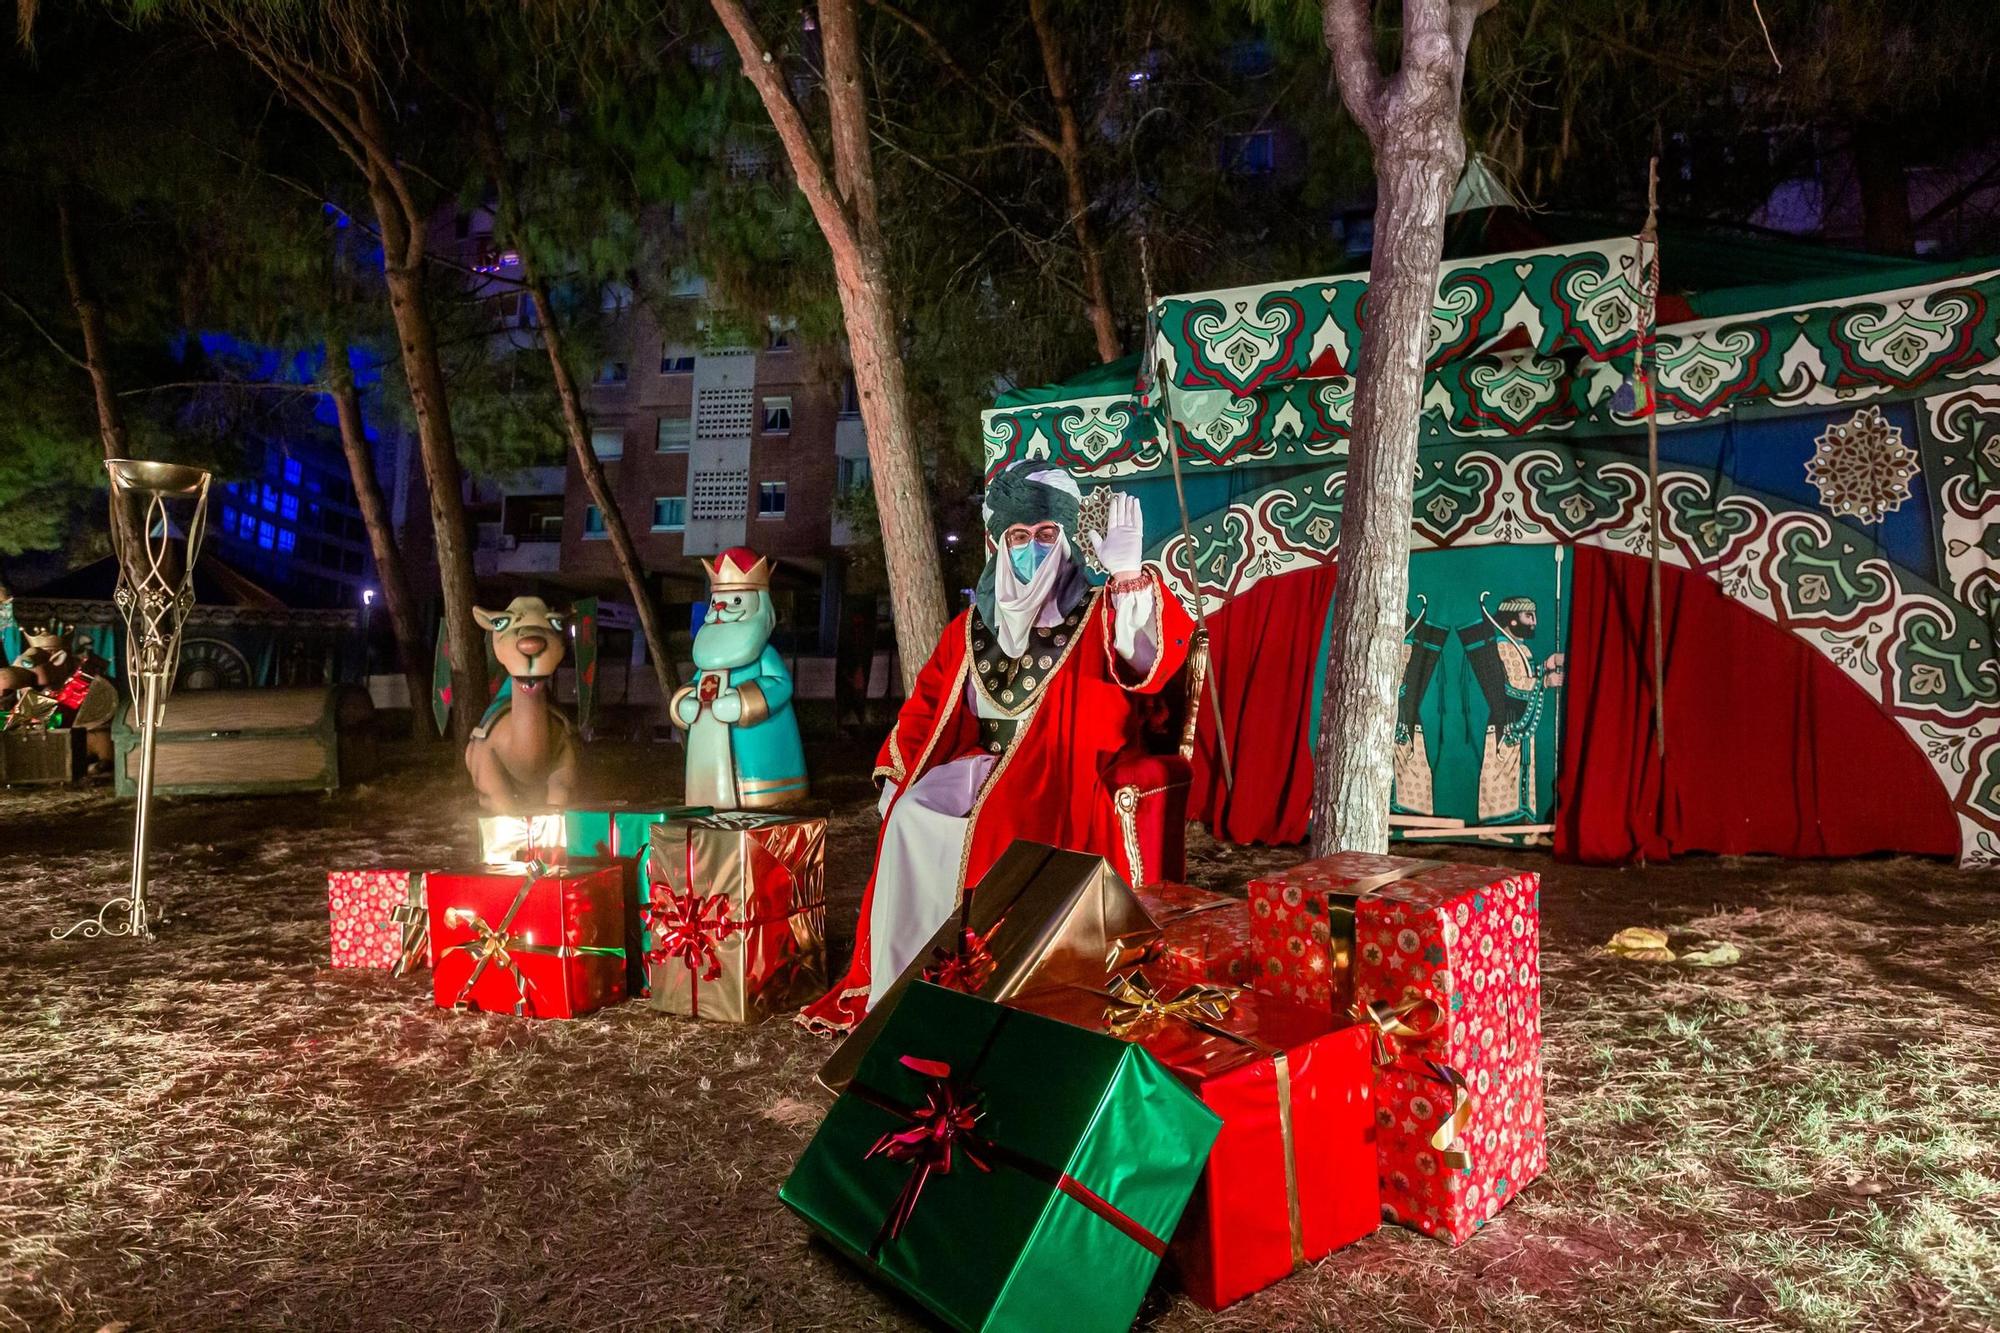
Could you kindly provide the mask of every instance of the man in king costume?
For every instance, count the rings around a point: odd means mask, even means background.
[[[989,552],[972,607],[953,619],[919,677],[877,759],[883,823],[873,877],[863,902],[848,974],[800,1017],[815,1031],[841,1031],[853,1027],[948,920],[961,899],[1012,842],[1023,838],[1106,857],[1128,880],[1134,875],[1123,848],[1107,774],[1120,754],[1140,743],[1139,695],[1157,693],[1176,677],[1185,659],[1193,622],[1154,572],[1142,569],[1143,528],[1136,498],[1114,495],[1094,553],[1111,578],[1102,588],[1091,586],[1078,545],[1080,493],[1068,475],[1025,462],[1011,465],[990,483],[982,510]]]

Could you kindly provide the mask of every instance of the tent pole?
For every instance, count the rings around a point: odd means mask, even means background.
[[[1656,753],[1663,760],[1666,752],[1662,573],[1662,524],[1657,399],[1653,374],[1653,350],[1659,282],[1659,248],[1657,217],[1658,156],[1650,159],[1648,175],[1648,210],[1642,234],[1644,315],[1639,352],[1639,379],[1646,398],[1649,490],[1649,619],[1652,642],[1653,715]]]

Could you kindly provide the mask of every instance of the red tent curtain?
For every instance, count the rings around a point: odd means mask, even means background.
[[[1555,835],[1557,855],[1588,862],[1659,860],[1687,852],[1835,857],[1886,851],[1955,855],[1960,837],[1948,795],[1910,738],[1847,676],[1798,638],[1729,599],[1707,577],[1671,566],[1663,568],[1666,758],[1661,761],[1654,743],[1647,562],[1639,558],[1579,546],[1576,555]]]
[[[1311,693],[1327,610],[1335,589],[1335,568],[1317,566],[1263,580],[1208,617],[1215,699],[1201,698],[1189,809],[1217,838],[1236,843],[1289,843],[1306,838],[1314,771],[1307,731],[1313,713]],[[1234,788],[1225,790],[1216,743],[1217,702],[1234,769]]]

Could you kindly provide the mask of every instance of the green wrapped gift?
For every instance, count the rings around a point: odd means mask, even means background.
[[[712,815],[712,806],[647,807],[623,805],[563,810],[563,844],[567,857],[579,859],[615,859],[627,864],[629,891],[625,948],[628,961],[628,984],[631,995],[643,995],[646,984],[644,954],[651,945],[650,932],[645,927],[647,905],[651,900],[648,858],[651,826],[670,820]]]
[[[955,1329],[1121,1333],[1129,1328],[1206,1160],[1221,1121],[1141,1047],[920,981],[900,1001],[783,1187],[780,1199],[850,1255],[902,1289]]]

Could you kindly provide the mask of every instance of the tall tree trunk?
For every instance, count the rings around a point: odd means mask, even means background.
[[[338,337],[326,338],[325,385],[335,407],[338,431],[368,538],[398,654],[398,664],[406,678],[411,711],[412,738],[426,741],[432,737],[429,700],[432,675],[425,665],[426,637],[417,624],[415,604],[364,426],[360,398],[353,377],[346,343]]]
[[[499,223],[519,255],[524,283],[533,304],[561,408],[568,442],[592,499],[604,521],[608,538],[635,610],[660,691],[663,710],[679,686],[677,667],[647,583],[643,564],[605,470],[593,447],[587,411],[564,352],[562,327],[518,216],[510,173],[497,130],[490,117],[478,130],[498,195]]]
[[[1082,284],[1086,297],[1086,313],[1092,328],[1101,362],[1109,363],[1122,355],[1100,248],[1090,223],[1091,200],[1084,176],[1082,141],[1069,78],[1058,35],[1048,11],[1048,0],[1030,0],[1030,11],[1058,121],[1057,156],[1064,176],[1070,224],[1081,255]]]
[[[65,281],[82,336],[86,373],[91,383],[103,454],[106,460],[130,457],[128,436],[108,364],[108,340],[103,310],[84,274],[76,242],[70,193],[65,189],[57,192],[56,207],[60,255]],[[116,553],[130,547],[139,535],[132,527],[130,516],[124,507],[113,502],[110,511]]]
[[[425,300],[422,272],[385,260],[385,277],[403,365],[417,423],[420,450],[425,472],[451,659],[453,735],[460,745],[465,744],[488,703],[489,685],[483,636],[472,613],[476,595],[459,465],[434,330]]]
[[[1343,100],[1369,137],[1375,153],[1378,188],[1366,327],[1361,342],[1339,539],[1335,613],[1316,761],[1312,826],[1315,854],[1340,850],[1381,851],[1387,848],[1397,685],[1408,595],[1408,555],[1428,324],[1435,297],[1449,200],[1466,155],[1458,117],[1465,57],[1473,25],[1494,0],[1406,0],[1399,73],[1385,80],[1376,61],[1372,0],[1323,0],[1326,36]]]
[[[893,293],[876,203],[854,0],[822,0],[818,7],[834,160],[831,175],[791,95],[776,56],[757,33],[740,0],[710,0],[772,120],[797,181],[831,250],[867,439],[904,686],[913,691],[917,672],[942,636],[947,620],[937,543],[903,367]]]
[[[1910,205],[1904,137],[1892,120],[1873,120],[1856,123],[1849,139],[1856,175],[1862,218],[1863,241],[1867,249],[1878,253],[1908,256],[1915,252],[1915,237]]]

